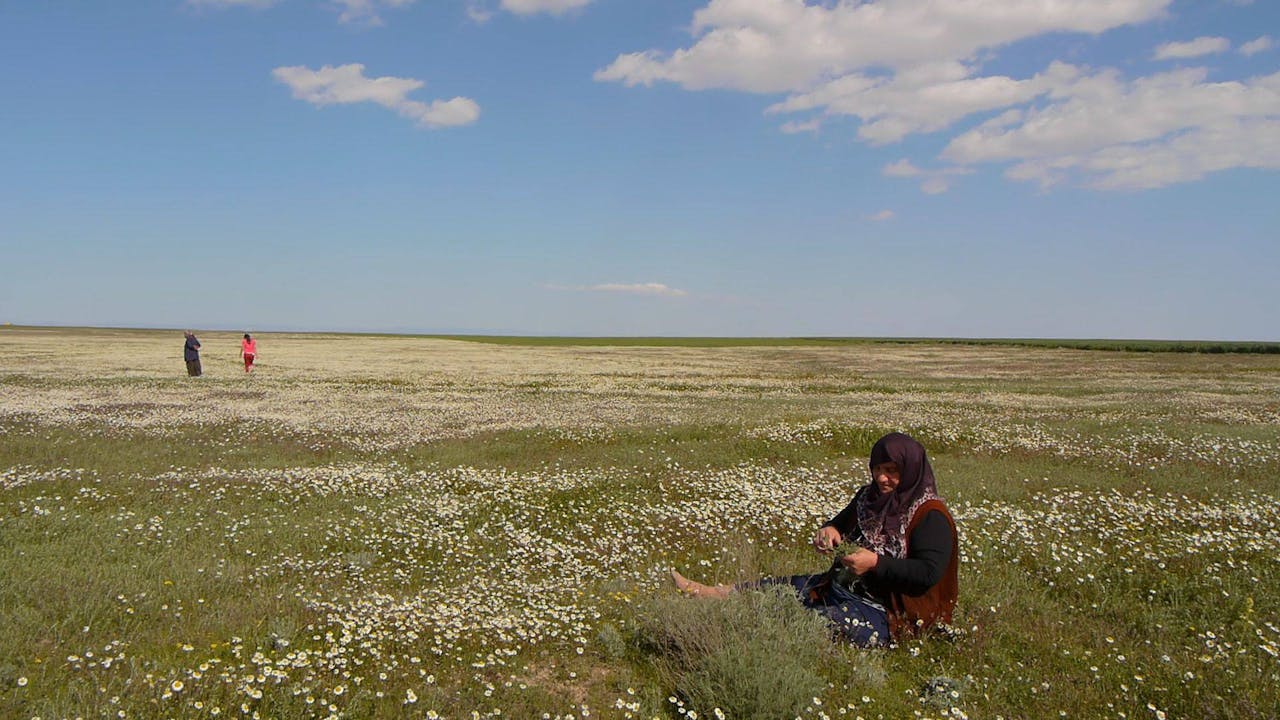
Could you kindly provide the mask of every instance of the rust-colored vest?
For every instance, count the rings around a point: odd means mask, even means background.
[[[950,624],[958,596],[958,570],[959,558],[958,537],[954,520],[944,504],[939,500],[929,500],[921,505],[910,520],[906,535],[908,542],[912,532],[928,513],[935,510],[941,512],[947,520],[951,530],[952,544],[951,556],[943,576],[938,583],[921,595],[914,597],[892,592],[887,610],[891,637],[895,640],[907,635],[916,634],[940,622]]]

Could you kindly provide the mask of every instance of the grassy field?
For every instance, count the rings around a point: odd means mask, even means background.
[[[1225,353],[1280,354],[1280,342],[1135,340],[1110,339],[924,338],[821,337],[613,337],[430,335],[424,337],[505,345],[551,346],[670,347],[779,347],[880,345],[885,344],[1017,346],[1135,352]]]
[[[263,334],[258,373],[242,373],[236,333],[201,333],[206,377],[185,378],[179,332],[0,327],[0,718],[307,717],[706,718],[743,705],[761,676],[803,698],[802,718],[1274,718],[1280,710],[1280,359],[1271,354],[1093,351],[1025,345],[860,342],[839,344],[670,346],[491,344],[423,337]],[[769,602],[730,606],[718,620],[695,602],[673,598],[663,575],[673,565],[708,583],[821,570],[826,562],[806,548],[813,529],[845,504],[864,476],[868,447],[885,430],[910,431],[929,447],[941,490],[957,515],[962,541],[961,604],[954,637],[913,640],[893,650],[859,651],[811,642]],[[656,633],[728,623],[749,640],[715,656],[734,684],[685,683]]]

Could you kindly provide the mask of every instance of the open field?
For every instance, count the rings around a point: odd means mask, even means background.
[[[963,557],[958,638],[914,640],[892,651],[835,650],[813,669],[823,689],[800,712],[807,717],[1270,718],[1280,709],[1280,355],[1110,352],[1027,346],[877,343],[789,346],[657,347],[486,344],[432,338],[263,334],[257,374],[241,372],[236,333],[201,333],[206,377],[185,378],[180,333],[0,327],[0,717],[655,717],[714,717],[714,707],[688,708],[654,669],[654,650],[636,638],[668,596],[663,573],[673,564],[708,582],[823,569],[825,562],[806,548],[812,530],[845,504],[864,476],[867,449],[884,430],[905,430],[923,440],[960,526]],[[953,679],[958,692],[941,703],[920,689],[938,675]]]
[[[938,345],[943,344],[1056,348],[1140,352],[1225,353],[1280,354],[1280,342],[1135,340],[1100,339],[1004,338],[888,338],[842,337],[570,337],[545,336],[425,335],[430,338],[470,341],[506,345],[547,346],[610,346],[615,347],[636,346],[659,347],[819,347],[884,344]]]

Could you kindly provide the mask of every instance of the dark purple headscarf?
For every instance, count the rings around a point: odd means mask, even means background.
[[[882,493],[873,479],[857,497],[857,520],[870,549],[881,554],[900,558],[905,556],[906,531],[915,510],[928,500],[938,498],[935,479],[923,446],[912,437],[901,433],[891,433],[879,439],[871,450],[869,469],[890,461],[897,464],[901,477],[898,487],[889,494]]]

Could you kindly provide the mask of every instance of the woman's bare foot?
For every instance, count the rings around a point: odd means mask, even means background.
[[[677,590],[682,593],[693,597],[717,599],[726,598],[732,591],[732,587],[724,585],[708,586],[688,579],[673,568],[670,573]]]

